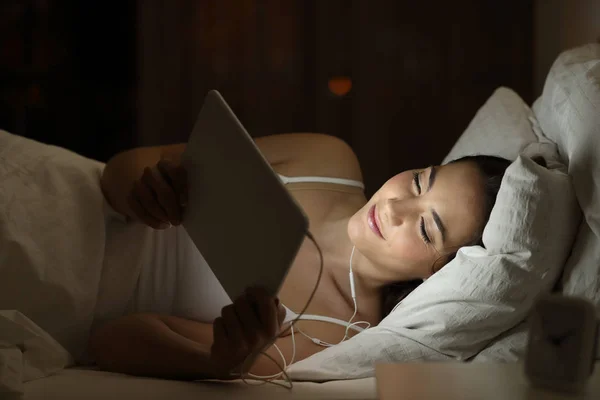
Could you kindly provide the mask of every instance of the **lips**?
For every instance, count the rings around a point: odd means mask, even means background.
[[[376,211],[376,205],[373,205],[369,210],[367,217],[367,221],[369,226],[374,233],[383,239],[384,238],[381,231],[379,222],[377,218]]]

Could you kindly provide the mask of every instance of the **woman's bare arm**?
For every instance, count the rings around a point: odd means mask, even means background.
[[[350,146],[340,139],[328,135],[309,133],[290,133],[257,138],[255,142],[265,157],[277,172],[292,176],[306,175],[334,177],[358,180],[363,180],[358,161]],[[154,166],[162,159],[171,159],[178,163],[185,148],[185,143],[164,146],[146,147],[137,148],[120,153],[110,159],[105,168],[101,182],[103,192],[109,203],[117,212],[135,219],[135,215],[127,203],[127,196],[135,180],[140,178],[145,168]]]
[[[133,186],[133,183],[142,176],[145,168],[153,168],[161,159],[170,159],[178,163],[185,147],[184,143],[164,146],[142,147],[136,148],[119,153],[110,159],[106,165],[101,180],[101,187],[104,195],[110,205],[118,212],[135,220],[135,214],[128,204],[127,197]]]
[[[209,362],[212,331],[208,332],[210,325],[197,323],[196,332],[200,341],[193,340],[171,328],[164,318],[155,314],[135,314],[122,317],[110,322],[94,331],[90,337],[89,348],[91,354],[95,359],[98,366],[104,370],[134,375],[187,380],[217,377],[214,370],[210,368]]]
[[[134,375],[186,380],[203,379],[228,379],[228,375],[210,362],[210,350],[213,340],[213,325],[172,316],[153,314],[137,314],[123,317],[110,323],[95,331],[90,340],[90,350],[100,368],[104,370]],[[259,376],[268,376],[280,372],[280,368],[271,360],[261,355],[253,363],[249,372]],[[296,341],[296,361],[303,359],[323,349],[308,340],[298,337]],[[289,363],[292,352],[292,341],[290,335],[277,339],[276,343]],[[282,364],[281,357],[273,346],[266,351],[278,364]]]

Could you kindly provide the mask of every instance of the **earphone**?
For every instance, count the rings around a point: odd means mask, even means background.
[[[357,305],[354,275],[353,272],[353,263],[352,263],[355,251],[355,246],[353,246],[349,263],[349,278],[351,295],[354,305],[354,311],[352,316],[347,323],[344,337],[337,343],[332,344],[323,341],[317,338],[313,338],[298,328],[299,332],[314,343],[324,347],[330,347],[343,342],[348,339],[348,332],[351,327],[363,324],[367,326],[363,329],[367,329],[370,327],[370,323],[365,321],[352,322],[357,314]],[[317,317],[311,319],[335,323],[339,322],[341,320],[329,317]]]
[[[320,266],[316,284],[307,302],[301,312],[291,321],[290,326],[292,345],[292,356],[288,365],[284,355],[275,343],[277,336],[265,348],[272,346],[276,349],[282,360],[283,366],[279,365],[270,355],[266,354],[263,350],[257,353],[262,354],[272,360],[281,370],[279,373],[268,376],[259,376],[249,373],[245,374],[249,361],[254,359],[257,354],[253,353],[248,356],[242,364],[240,374],[244,383],[255,386],[257,384],[251,384],[247,381],[245,376],[262,381],[259,385],[270,383],[285,387],[289,389],[293,389],[293,384],[286,372],[289,366],[294,362],[296,350],[294,324],[301,319],[313,298],[320,283],[323,271],[323,255],[321,249],[313,235],[307,231],[307,236],[314,244],[317,248],[320,260]],[[370,328],[370,323],[364,321],[352,322],[356,316],[358,310],[356,297],[355,283],[352,263],[355,251],[355,246],[353,246],[349,263],[349,278],[351,294],[354,306],[354,311],[347,323],[336,318],[320,316],[311,316],[310,320],[316,320],[338,324],[341,322],[346,324],[346,329],[343,338],[337,343],[332,344],[310,336],[298,328],[295,329],[300,333],[315,344],[324,347],[330,347],[343,342],[348,339],[348,332],[351,327],[363,324],[367,325],[364,329]],[[289,386],[272,381],[279,378],[283,375]]]
[[[356,247],[357,246],[353,246],[350,258],[349,265],[349,277],[351,293],[351,296],[355,303],[356,305],[356,299],[355,284],[353,270],[353,263],[352,263]],[[355,310],[356,312],[356,308],[355,306]]]

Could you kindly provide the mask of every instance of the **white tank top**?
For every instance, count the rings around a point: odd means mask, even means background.
[[[231,300],[183,227],[179,226],[170,229],[153,231],[144,259],[137,284],[127,312],[151,312],[168,314],[205,322],[211,322],[220,315],[221,309],[226,305],[231,304]],[[284,184],[299,183],[327,183],[364,188],[363,182],[346,179],[310,176],[302,177],[290,177],[278,175]],[[347,327],[349,322],[334,318],[316,315],[304,315],[299,319],[323,321]],[[286,310],[286,316],[284,323],[298,318],[295,312],[284,306]],[[360,332],[364,329],[351,324],[350,329]]]

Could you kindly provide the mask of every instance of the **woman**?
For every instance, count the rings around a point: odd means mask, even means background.
[[[358,307],[354,321],[365,321],[374,326],[411,290],[438,270],[451,259],[459,247],[478,243],[496,197],[504,171],[509,164],[508,160],[484,156],[468,157],[449,164],[400,173],[389,180],[368,200],[363,193],[361,171],[356,157],[348,145],[335,137],[313,134],[285,134],[256,139],[256,143],[275,171],[285,177],[330,177],[329,182],[304,182],[287,184],[289,189],[310,220],[310,229],[323,251],[324,272],[316,293],[306,313],[348,321],[356,309],[350,291],[349,262],[352,262]],[[90,342],[90,351],[102,369],[132,374],[182,379],[225,378],[251,353],[262,348],[278,335],[275,342],[289,363],[292,352],[292,339],[287,324],[283,324],[287,307],[297,312],[301,311],[313,288],[318,271],[318,254],[314,245],[308,242],[303,244],[276,299],[270,297],[259,288],[251,288],[231,305],[224,307],[219,318],[209,321],[148,312],[130,314],[108,323],[93,332]],[[178,161],[186,145],[178,145],[135,149],[118,155],[109,161],[102,178],[102,188],[109,203],[115,210],[131,219],[165,231],[179,229],[186,202],[186,175]],[[308,335],[295,335],[295,360],[301,360],[323,349],[322,343],[337,343],[348,333],[355,333],[345,325],[303,319],[293,326]],[[273,375],[281,370],[274,362],[261,355],[252,362],[250,372],[258,376]],[[281,364],[280,357],[273,346],[264,351]],[[321,342],[310,340],[308,336],[318,338]]]

